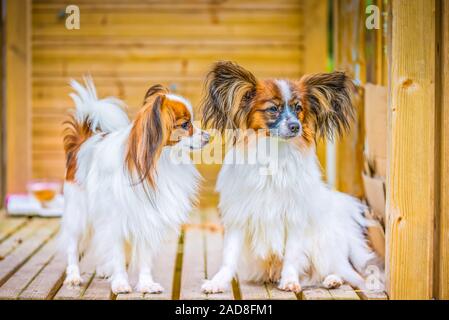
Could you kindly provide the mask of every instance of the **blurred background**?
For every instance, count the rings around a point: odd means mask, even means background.
[[[384,0],[167,0],[128,1],[118,0],[13,0],[2,1],[2,37],[5,50],[2,125],[2,146],[1,195],[14,195],[47,188],[64,178],[65,164],[62,143],[62,124],[73,104],[69,96],[71,90],[68,83],[71,78],[79,80],[86,74],[91,74],[95,81],[99,96],[116,96],[126,101],[131,118],[141,106],[144,93],[151,85],[159,83],[191,100],[195,108],[200,104],[205,76],[216,60],[232,60],[251,70],[258,78],[283,78],[298,79],[305,74],[343,69],[353,77],[360,90],[359,116],[350,134],[343,139],[334,142],[318,141],[317,150],[325,177],[331,186],[359,197],[364,198],[363,171],[368,171],[384,180],[386,173],[386,101],[382,117],[375,133],[376,141],[366,143],[370,138],[365,136],[363,97],[364,86],[367,82],[385,87],[387,76],[386,42],[388,1]],[[213,192],[219,165],[199,165],[205,181],[201,195],[200,207],[216,207],[217,195]],[[51,197],[51,193],[40,192],[39,197]],[[365,25],[370,18],[371,29]],[[374,4],[377,11],[369,10]]]
[[[448,162],[448,67],[449,19],[448,0],[124,0],[1,0],[0,40],[2,45],[0,100],[0,207],[15,202],[15,211],[25,215],[33,213],[21,202],[31,199],[45,210],[59,189],[64,175],[64,156],[62,144],[62,123],[73,104],[68,95],[71,91],[68,83],[71,78],[80,80],[85,73],[93,76],[100,96],[117,96],[127,103],[131,118],[136,113],[149,86],[159,83],[191,100],[194,106],[198,107],[203,91],[203,81],[212,64],[218,60],[232,60],[251,70],[258,78],[283,78],[298,79],[304,74],[337,70],[346,72],[354,79],[360,94],[357,119],[350,132],[341,139],[317,142],[317,151],[325,179],[332,188],[354,195],[367,203],[377,224],[368,230],[371,244],[382,257],[387,246],[387,261],[392,272],[393,296],[431,297],[438,289],[448,298],[449,260],[447,256],[449,239]],[[200,165],[199,169],[205,178],[200,204],[200,212],[216,209],[217,195],[213,192],[219,165]],[[441,272],[439,289],[433,286],[434,272]]]

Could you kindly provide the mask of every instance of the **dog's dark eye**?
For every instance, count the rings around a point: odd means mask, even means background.
[[[279,110],[280,109],[276,106],[272,106],[269,108],[265,110],[268,112],[273,113],[277,113]]]
[[[294,111],[297,112],[297,113],[302,111],[302,105],[300,103],[296,103],[293,107]]]
[[[185,130],[189,130],[191,125],[190,122],[191,121],[187,121],[181,124],[181,128]]]

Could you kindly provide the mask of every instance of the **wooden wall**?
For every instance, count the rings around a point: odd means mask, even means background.
[[[25,191],[25,186],[31,175],[32,152],[31,147],[31,106],[30,102],[31,96],[31,43],[30,26],[31,0],[6,0],[5,33],[5,90],[6,140],[6,163],[7,169],[6,176],[7,192],[21,192]]]
[[[365,0],[333,0],[334,63],[334,69],[347,72],[359,85],[363,85],[366,81],[365,40],[365,29],[364,25],[365,21]],[[362,91],[360,90],[361,96],[357,104],[357,116],[354,123],[351,127],[350,132],[336,141],[336,172],[335,187],[339,190],[353,195],[362,199],[364,193],[362,180],[363,162],[364,128],[363,119],[364,120]]]
[[[36,178],[50,177],[59,178],[63,173],[63,155],[61,145],[61,123],[67,110],[72,104],[67,95],[70,91],[67,85],[68,79],[72,77],[78,79],[87,72],[93,75],[100,95],[117,95],[128,103],[132,113],[139,107],[146,88],[155,83],[161,83],[186,96],[197,106],[202,90],[202,82],[207,71],[215,60],[226,59],[237,61],[261,77],[278,77],[299,78],[309,64],[316,71],[325,71],[326,61],[326,45],[325,28],[320,27],[315,34],[311,48],[315,52],[307,57],[305,40],[307,33],[303,24],[310,20],[304,11],[306,6],[318,9],[318,15],[314,15],[316,25],[326,26],[326,15],[319,12],[326,12],[326,2],[285,0],[241,1],[234,0],[224,1],[153,1],[77,0],[81,13],[81,30],[67,30],[64,26],[64,10],[66,1],[33,1],[32,18],[32,175]],[[313,25],[309,25],[307,30],[314,30]]]
[[[447,128],[449,122],[447,77],[448,73],[448,27],[449,12],[446,1],[436,0],[392,0],[391,57],[389,122],[390,134],[388,152],[389,157],[387,183],[387,273],[389,295],[394,299],[447,299],[449,295],[449,286],[448,249],[449,245],[448,228],[449,214],[448,207],[448,154],[449,150]]]

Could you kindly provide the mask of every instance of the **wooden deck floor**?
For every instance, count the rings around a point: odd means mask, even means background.
[[[120,300],[133,299],[183,299],[187,300],[210,299],[300,299],[309,300],[332,299],[387,299],[384,293],[369,293],[357,292],[347,285],[335,290],[327,290],[320,288],[308,288],[298,295],[281,291],[270,285],[259,285],[234,281],[231,291],[216,295],[207,295],[200,292],[201,283],[215,274],[221,263],[222,233],[215,213],[211,211],[203,214],[204,219],[199,214],[194,216],[192,223],[184,227],[180,237],[172,236],[166,241],[155,266],[155,279],[164,286],[165,292],[161,294],[145,295],[136,293],[115,295],[111,293],[108,281],[95,276],[95,269],[88,259],[81,259],[81,268],[84,285],[78,289],[69,289],[63,286],[65,261],[61,255],[57,253],[55,236],[59,226],[59,218],[0,218],[0,299],[99,299],[103,300],[114,299]]]

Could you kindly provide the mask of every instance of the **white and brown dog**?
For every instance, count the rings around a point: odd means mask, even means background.
[[[239,263],[244,263],[245,277],[252,280],[279,282],[278,287],[283,290],[299,292],[302,285],[322,285],[327,288],[336,288],[346,281],[360,288],[364,287],[363,273],[368,262],[375,257],[365,238],[364,229],[368,223],[363,214],[365,206],[356,199],[328,188],[323,180],[315,149],[316,137],[331,137],[347,129],[355,113],[353,99],[354,85],[346,75],[340,72],[306,75],[298,81],[278,80],[259,80],[247,70],[232,62],[217,62],[208,76],[203,107],[203,123],[223,132],[228,129],[244,131],[255,130],[259,139],[265,139],[277,145],[276,159],[268,159],[277,162],[277,170],[271,175],[259,174],[267,159],[258,163],[234,163],[229,157],[238,157],[242,153],[260,153],[259,144],[252,143],[250,138],[236,139],[232,148],[227,152],[217,183],[217,190],[220,194],[219,208],[225,229],[222,267],[214,277],[203,284],[202,290],[208,294],[226,290],[239,267]]]
[[[202,148],[209,141],[209,135],[192,125],[193,114],[191,105],[186,99],[169,93],[164,87],[157,85],[150,88],[145,96],[143,106],[133,122],[129,120],[120,100],[113,98],[98,99],[92,80],[87,78],[85,87],[73,80],[72,85],[76,92],[71,95],[76,105],[76,113],[67,121],[68,127],[65,133],[64,143],[66,156],[66,177],[64,187],[65,205],[60,236],[61,243],[68,256],[65,284],[78,286],[82,281],[78,264],[81,244],[85,238],[89,238],[97,267],[97,273],[111,277],[111,286],[114,294],[131,292],[125,261],[125,243],[130,246],[131,258],[130,264],[138,269],[139,275],[136,290],[143,293],[158,293],[164,289],[152,279],[151,269],[162,240],[170,230],[178,231],[181,224],[186,221],[197,193],[200,176],[189,157],[189,150]],[[176,157],[171,153],[176,149]]]

